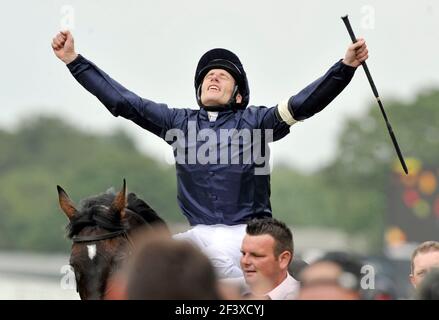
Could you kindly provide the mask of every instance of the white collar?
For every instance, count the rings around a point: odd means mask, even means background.
[[[210,111],[206,112],[208,113],[209,121],[212,122],[216,121],[216,120],[218,116],[218,112]]]
[[[267,293],[271,300],[291,300],[296,298],[297,297],[300,286],[298,281],[293,278],[288,272],[287,276],[282,283],[281,283],[276,287],[274,289]]]

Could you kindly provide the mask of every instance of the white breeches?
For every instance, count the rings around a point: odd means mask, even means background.
[[[230,226],[218,224],[219,225],[197,225],[185,232],[173,235],[173,238],[177,240],[185,240],[189,241],[198,247],[211,261],[217,274],[220,279],[229,278],[235,278],[242,277],[243,275],[240,265],[241,249],[241,244],[245,234],[246,224]]]

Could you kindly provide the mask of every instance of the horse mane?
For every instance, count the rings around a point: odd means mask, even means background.
[[[128,230],[129,226],[121,220],[118,212],[112,212],[111,204],[112,204],[116,196],[115,189],[111,188],[104,193],[83,199],[79,204],[78,213],[70,221],[66,228],[68,238],[71,238],[76,235],[85,227],[99,227],[111,231]],[[129,193],[127,197],[127,204],[126,208],[143,219],[146,224],[161,224],[165,226],[166,224],[149,205],[133,193]]]

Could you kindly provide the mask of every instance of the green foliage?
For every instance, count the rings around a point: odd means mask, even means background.
[[[61,185],[75,201],[104,191],[113,185],[117,190],[121,185],[123,176],[127,179],[128,188],[144,199],[168,222],[186,222],[177,206],[175,168],[155,162],[135,149],[132,140],[119,130],[107,136],[88,135],[54,118],[41,118],[24,122],[16,133],[0,132],[0,248],[54,251],[66,251],[70,243],[64,237],[63,228],[68,221],[58,207],[56,185]],[[272,177],[272,192],[271,199],[274,216],[294,226],[323,226],[336,228],[355,234],[367,235],[372,251],[381,250],[387,205],[388,178],[394,166],[399,164],[379,108],[373,103],[364,117],[348,120],[341,134],[336,158],[325,168],[313,174],[305,175],[283,167],[275,168]],[[437,166],[439,157],[439,90],[424,91],[411,104],[394,100],[385,101],[386,111],[405,157],[414,157],[427,165]]]
[[[66,218],[59,208],[57,197],[56,185],[61,185],[75,202],[85,197],[103,192],[112,186],[118,189],[122,186],[122,179],[126,178],[129,191],[135,192],[144,199],[167,221],[185,221],[176,205],[175,171],[170,167],[161,165],[136,150],[131,139],[120,130],[108,136],[95,136],[81,132],[69,126],[58,119],[48,118],[41,118],[25,122],[15,134],[0,132],[0,178],[2,183],[0,187],[0,248],[65,251],[70,242],[65,239],[63,227],[68,223]]]
[[[312,175],[306,176],[280,168],[274,171],[272,179],[272,202],[275,215],[294,226],[323,226],[334,227],[355,234],[361,234],[368,237],[371,251],[379,251],[382,247],[384,224],[386,214],[389,177],[394,166],[400,166],[381,113],[377,105],[372,104],[367,115],[357,119],[352,119],[347,122],[341,134],[336,158],[327,167]],[[386,111],[406,160],[412,157],[429,166],[437,166],[439,157],[439,90],[431,90],[421,93],[412,103],[405,103],[395,100],[385,102]]]
[[[388,191],[390,175],[394,167],[401,168],[383,119],[378,106],[372,105],[370,111],[366,116],[359,119],[349,121],[341,135],[337,156],[334,162],[321,172],[327,183],[342,187],[339,194],[340,204],[337,210],[351,210],[346,213],[346,218],[355,217],[356,221],[352,221],[348,230],[357,231],[367,234],[376,251],[382,246],[383,232],[387,206],[386,195]],[[415,158],[426,165],[437,166],[439,157],[439,90],[424,91],[412,102],[406,103],[395,100],[391,100],[385,103],[386,111],[398,140],[405,159]],[[342,202],[343,193],[346,200]]]

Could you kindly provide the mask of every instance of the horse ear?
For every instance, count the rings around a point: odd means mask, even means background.
[[[59,203],[61,208],[68,218],[70,220],[72,219],[77,211],[73,202],[72,202],[67,194],[63,188],[58,185],[57,186],[58,195],[59,199]]]
[[[123,218],[125,215],[125,208],[127,204],[127,196],[126,181],[127,180],[123,179],[123,185],[122,190],[118,192],[111,206],[112,210],[120,214],[120,218]]]

